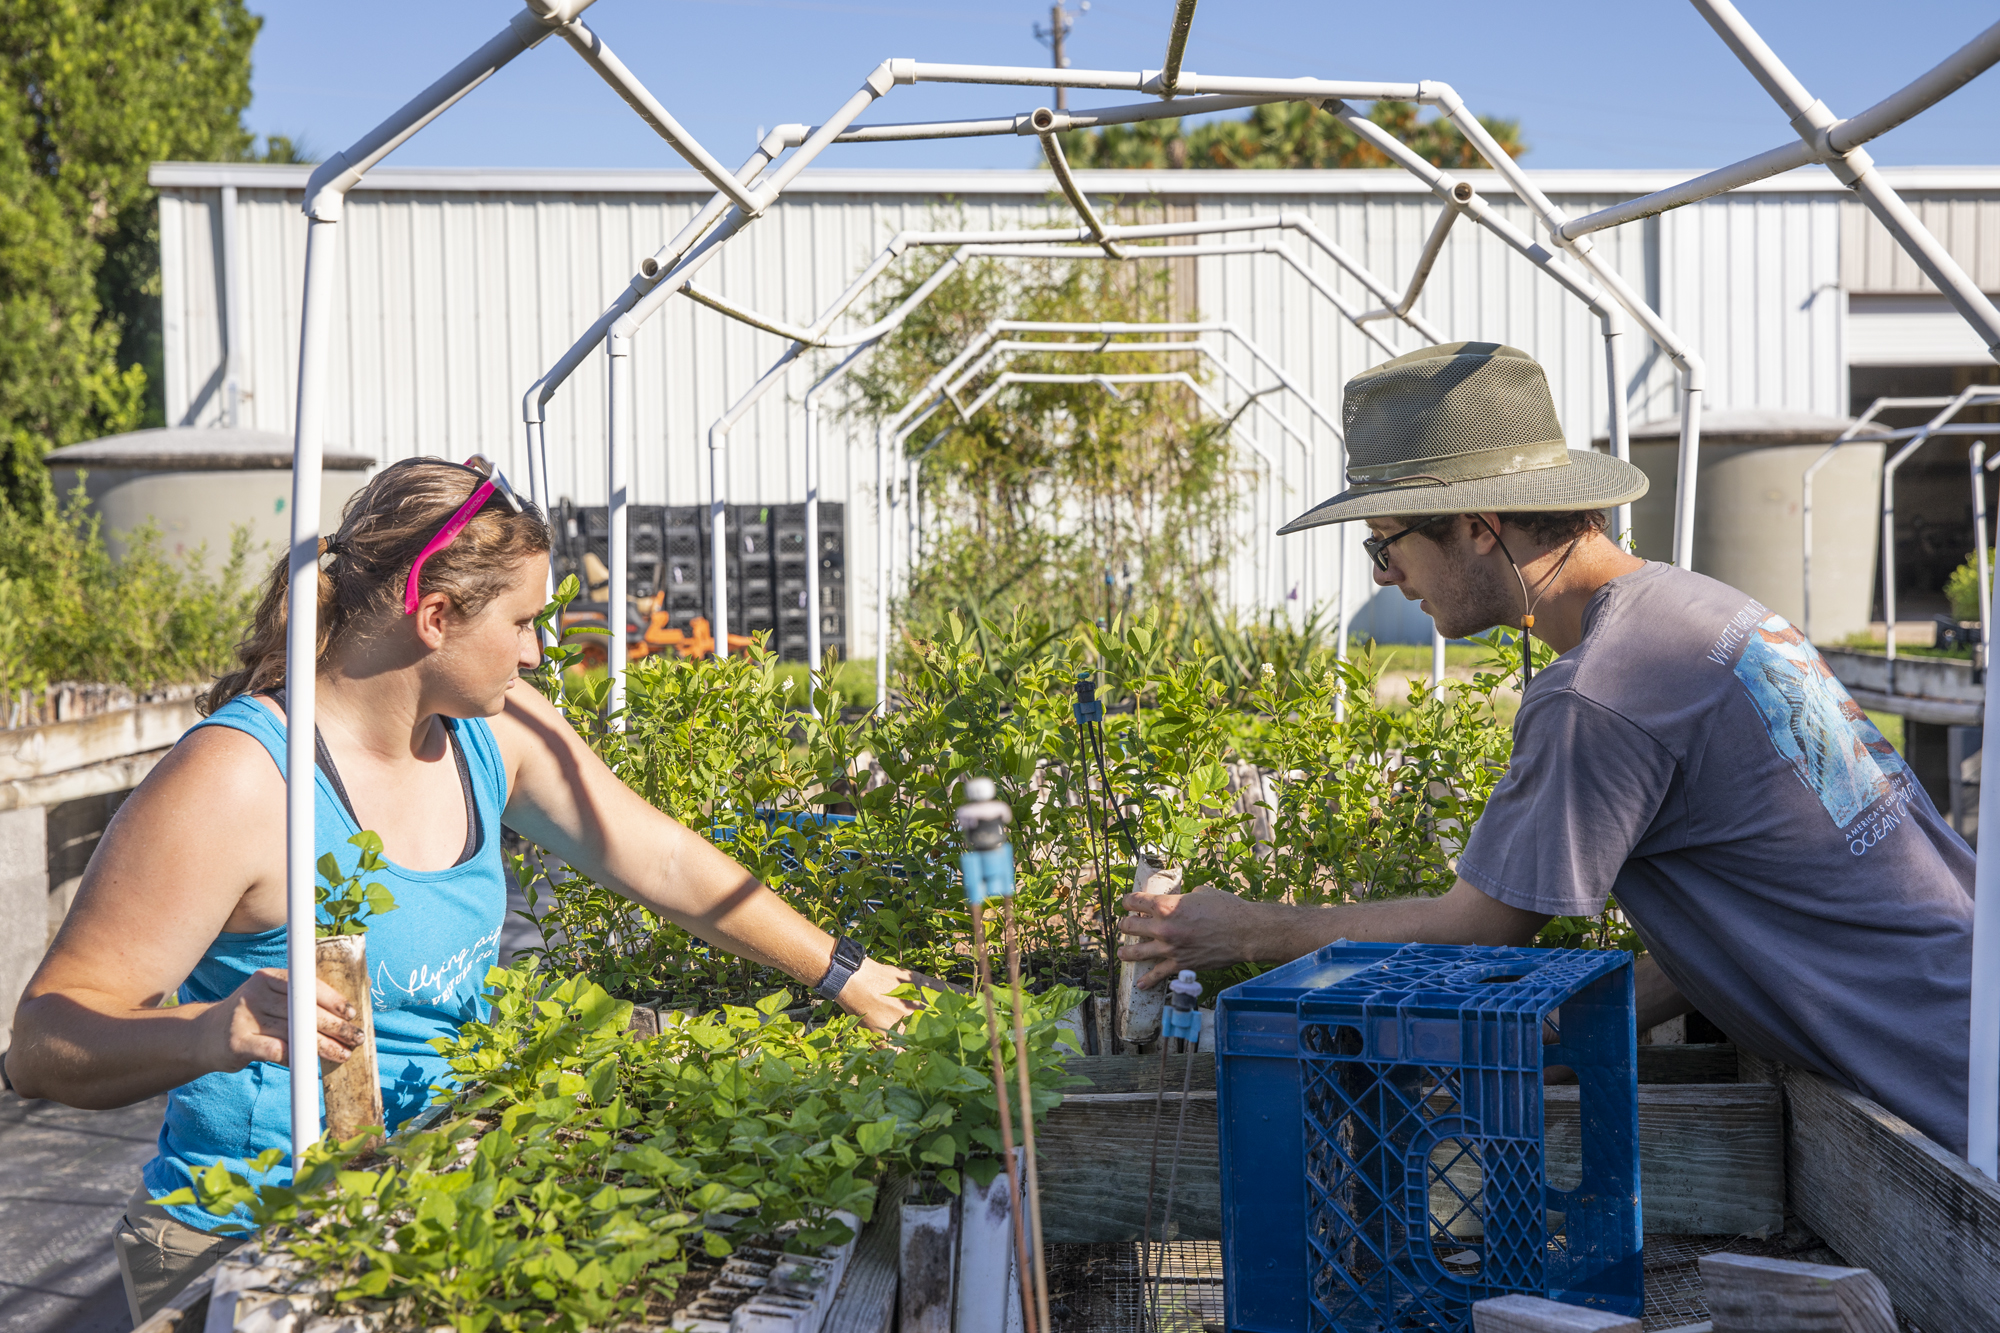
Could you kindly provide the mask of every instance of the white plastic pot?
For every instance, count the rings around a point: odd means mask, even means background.
[[[1058,1020],[1056,1045],[1060,1048],[1067,1048],[1076,1056],[1085,1056],[1089,1054],[1086,1033],[1086,1017],[1083,1003],[1079,1003]]]
[[[961,1198],[954,1333],[1009,1333],[1022,1327],[1020,1289],[1016,1266],[1013,1220],[1006,1173],[996,1173],[988,1186],[982,1190],[966,1175]]]
[[[1152,967],[1151,963],[1126,963],[1120,965],[1116,1013],[1119,1038],[1129,1046],[1158,1039],[1165,998],[1164,986],[1142,991],[1136,983]],[[1149,896],[1181,893],[1183,871],[1178,867],[1164,868],[1155,866],[1142,855],[1135,860],[1134,891]]]
[[[955,1266],[954,1204],[950,1201],[928,1205],[905,1201],[900,1211],[900,1329],[905,1333],[951,1333]]]

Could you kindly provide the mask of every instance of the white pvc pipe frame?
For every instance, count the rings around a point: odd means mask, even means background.
[[[1885,654],[1888,662],[1889,692],[1894,694],[1896,652],[1895,611],[1894,478],[1901,465],[1931,438],[1944,435],[1992,435],[1996,428],[1977,424],[1953,426],[1946,423],[1966,406],[1980,403],[1982,399],[2000,403],[2000,389],[1972,387],[1958,394],[1931,420],[1920,427],[1890,433],[1885,439],[1907,439],[1907,443],[1885,462],[1880,516],[1882,589],[1885,618]]]
[[[1308,494],[1314,491],[1314,462],[1311,439],[1285,417],[1261,401],[1267,395],[1286,389],[1298,395],[1317,419],[1339,433],[1323,409],[1279,371],[1280,381],[1262,388],[1253,387],[1214,347],[1202,342],[1113,342],[1111,336],[1147,331],[1174,332],[1207,331],[1213,324],[1163,323],[1155,326],[1137,325],[1118,326],[1101,341],[1080,343],[1030,340],[1001,340],[990,343],[984,355],[944,391],[953,405],[965,386],[999,358],[1020,355],[1105,355],[1142,353],[1199,356],[1213,363],[1226,381],[1245,394],[1245,402],[1235,410],[1235,417],[1254,406],[1270,416],[1282,434],[1298,447],[1304,466],[1301,480]],[[1052,332],[1096,332],[1088,325],[1048,323]],[[959,423],[954,423],[923,448],[926,455]],[[1276,565],[1269,557],[1269,540],[1263,576],[1275,575]],[[1263,589],[1264,600],[1276,603],[1275,585]],[[911,519],[920,537],[920,519],[915,509],[913,492]],[[1271,366],[1247,339],[1243,340],[1262,365]],[[977,409],[976,405],[958,409],[966,422]],[[914,539],[905,557],[913,561],[916,555]],[[1279,476],[1285,490],[1294,489]],[[910,485],[916,485],[916,474],[912,471]],[[1304,571],[1310,575],[1310,563]]]
[[[1247,395],[1245,409],[1254,404],[1276,421],[1281,431],[1299,445],[1305,461],[1305,483],[1310,491],[1315,470],[1310,440],[1286,418],[1262,402],[1263,396],[1278,388],[1288,389],[1341,441],[1339,427],[1308,393],[1299,387],[1246,336],[1226,321],[1141,323],[1107,322],[1098,324],[1033,321],[995,320],[895,415],[893,430],[877,430],[877,504],[885,516],[892,503],[887,487],[887,461],[934,411],[949,402],[965,420],[991,400],[985,393],[971,406],[960,407],[956,395],[1002,351],[1029,353],[1096,353],[1166,351],[1204,355]],[[1109,336],[1142,332],[1187,332],[1224,331],[1237,338],[1280,382],[1264,389],[1252,389],[1216,350],[1201,343],[1173,345],[1113,343]],[[886,519],[878,525],[876,560],[878,585],[884,590],[877,600],[877,640],[888,643],[888,590],[892,584],[892,549]],[[1099,332],[1107,337],[1102,344],[1081,344],[993,341],[997,331]],[[886,698],[886,653],[877,652],[877,702]],[[1340,564],[1339,619],[1345,629],[1345,548]],[[1268,575],[1272,562],[1269,546],[1273,533],[1267,533],[1264,574]],[[925,454],[956,426],[956,422],[924,448]],[[1260,456],[1269,457],[1252,442]],[[1101,382],[1104,376],[1084,377]]]
[[[1974,516],[1976,570],[1979,614],[1979,643],[1975,646],[1974,665],[1981,678],[1988,665],[1988,643],[1992,609],[1984,478],[1983,474],[2000,465],[2000,456],[1990,462],[1986,462],[1987,441],[1983,439],[1974,442],[1969,454],[1969,468]]]
[[[895,237],[825,311],[806,324],[757,314],[684,281],[680,289],[696,301],[747,324],[794,340],[773,364],[710,428],[711,507],[718,513],[726,503],[726,469],[722,455],[730,431],[782,378],[787,367],[809,348],[871,347],[894,329],[967,259],[977,257],[1138,260],[1249,254],[1275,254],[1329,301],[1350,324],[1392,357],[1398,350],[1365,325],[1371,320],[1392,314],[1433,344],[1442,339],[1426,321],[1409,310],[1427,277],[1448,220],[1465,209],[1459,198],[1443,214],[1413,283],[1400,299],[1303,214],[1289,209],[1271,217],[1114,227],[1091,220],[1084,228],[1004,231],[904,232]],[[1287,247],[1273,241],[1221,247],[1150,247],[1122,251],[1114,242],[1275,230],[1296,230],[1381,299],[1394,301],[1397,309],[1359,312]],[[956,246],[955,253],[889,314],[862,330],[831,336],[829,328],[897,258],[914,246]],[[816,384],[808,396],[807,541],[816,550],[817,518]],[[815,609],[809,625],[808,662],[816,670],[819,661],[817,559],[808,561],[808,599]],[[554,387],[553,372],[538,384],[534,398],[537,415]],[[726,608],[721,559],[717,555],[713,604]],[[718,652],[727,653],[726,610],[717,636]],[[1062,248],[1060,242],[1098,241],[1095,247]],[[856,360],[849,356],[830,378],[839,378]],[[1294,388],[1274,362],[1259,357]],[[1339,442],[1341,432],[1322,414]],[[530,421],[531,436],[539,430],[539,421]],[[587,352],[592,334],[579,342]],[[1469,186],[1456,187],[1469,199]]]
[[[1434,188],[1448,200],[1405,293],[1399,297],[1343,252],[1303,214],[1287,209],[1272,217],[1119,227],[1097,224],[1071,231],[907,233],[898,236],[834,304],[808,326],[746,312],[687,283],[683,288],[695,299],[748,324],[795,338],[794,343],[710,430],[712,484],[721,485],[721,470],[714,459],[729,429],[780,380],[785,367],[809,346],[859,346],[806,393],[808,516],[817,494],[817,404],[824,390],[850,370],[860,355],[905,318],[957,264],[972,256],[1035,259],[1086,259],[1197,258],[1266,253],[1280,257],[1378,347],[1394,356],[1397,350],[1365,327],[1370,320],[1398,317],[1433,344],[1442,339],[1437,331],[1410,310],[1433,266],[1450,220],[1465,212],[1546,270],[1599,317],[1605,345],[1609,432],[1614,456],[1629,462],[1629,416],[1622,386],[1622,318],[1589,283],[1580,281],[1544,249],[1488,209],[1467,184],[1412,159],[1434,175]],[[1117,251],[1111,241],[1228,233],[1281,228],[1297,230],[1392,306],[1358,313],[1284,245],[1271,241]],[[890,315],[857,333],[830,338],[824,332],[898,252],[917,244],[961,247]],[[914,408],[980,346],[975,342],[911,401]],[[1630,505],[1618,506],[1613,535],[1629,530]],[[1346,655],[1345,607],[1336,634],[1337,652]],[[1337,576],[1345,589],[1347,544],[1342,542]],[[1103,247],[1051,245],[1047,241],[1098,241]],[[1291,389],[1298,390],[1274,361],[1260,357]],[[1332,420],[1317,412],[1333,431],[1344,461],[1344,440]],[[878,698],[886,666],[878,661]],[[1434,674],[1441,674],[1437,649],[1434,643]],[[1384,133],[1366,120],[1359,122],[1378,135]],[[816,577],[816,561],[808,566],[808,579]],[[817,640],[811,642],[808,654],[817,657]],[[1407,153],[1391,136],[1384,142]]]
[[[1340,99],[1411,101],[1439,108],[1537,215],[1559,244],[1638,321],[1680,370],[1684,403],[1676,562],[1689,561],[1703,364],[1623,280],[1595,256],[1587,239],[1562,235],[1568,217],[1530,181],[1446,84],[1216,77],[1181,70],[1128,72],[934,64],[896,58],[877,67],[858,90],[766,178],[770,140],[733,176],[694,141],[578,17],[592,0],[526,0],[527,7],[481,47],[367,135],[314,170],[306,191],[307,236],[293,481],[287,656],[290,710],[287,753],[287,962],[293,976],[313,976],[313,829],[316,584],[329,328],[338,254],[331,229],[341,221],[345,196],[371,167],[510,61],[554,32],[564,37],[637,112],[719,190],[715,197],[641,272],[592,328],[606,342],[612,394],[620,395],[630,374],[629,341],[640,325],[871,105],[897,85],[930,82],[1113,89],[1179,99],[1030,127],[1034,130],[1188,114],[1210,98],[1317,102],[1451,201],[1454,182]],[[311,1058],[291,1061],[292,1145],[296,1161],[319,1136],[318,1089]],[[629,413],[612,412],[609,429],[614,512],[608,551],[615,591],[623,582],[621,435],[629,429]],[[1465,209],[1594,305],[1595,289],[1485,209]],[[293,1052],[317,1050],[313,988],[297,987],[288,1006],[288,1041]],[[877,129],[874,138],[928,138],[1006,132],[975,121]],[[623,616],[613,614],[612,706],[621,702]],[[546,497],[545,440],[536,439],[529,471],[540,498]],[[544,378],[549,392],[575,366]]]
[[[1236,424],[1243,412],[1253,405],[1261,406],[1261,393],[1271,390],[1253,392],[1234,413],[1186,371],[1052,373],[1002,372],[970,402],[958,410],[958,417],[907,460],[913,466],[960,426],[969,423],[1007,387],[1016,384],[1095,384],[1122,399],[1115,386],[1130,384],[1177,384],[1185,387],[1263,462],[1269,487],[1265,500],[1273,523],[1266,535],[1262,576],[1268,575],[1275,530],[1276,491],[1283,485],[1282,464],[1251,435]],[[906,440],[920,429],[925,416],[905,424],[892,442],[899,455]],[[914,571],[914,528],[901,573],[904,580]],[[1200,350],[1219,363],[1221,359],[1200,344],[1188,344],[1164,349],[1183,352]],[[1296,441],[1298,433],[1273,412],[1272,414]],[[1126,345],[1129,350],[1163,350],[1142,345]],[[892,570],[888,583],[896,587],[900,582]],[[911,504],[914,509],[915,490],[911,482]],[[889,598],[877,599],[885,609]]]
[[[992,321],[911,400],[920,403],[926,391],[942,391],[951,374],[993,345],[997,335],[1007,332],[1095,332],[1107,338],[1106,351],[1121,344],[1107,344],[1110,337],[1129,333],[1222,332],[1239,340],[1253,357],[1305,402],[1310,412],[1331,430],[1337,444],[1343,443],[1339,426],[1258,345],[1230,321],[1130,323],[1105,321],[1090,323],[999,319]],[[820,400],[879,340],[879,334],[862,342],[811,386],[802,399],[805,415],[805,472],[810,506],[816,498],[821,456],[818,414]],[[809,598],[817,605],[817,561],[808,565]],[[747,393],[724,419],[738,419],[756,399]],[[943,266],[948,270],[970,253],[985,254],[984,247],[965,247]],[[819,646],[816,616],[809,651],[816,669]],[[1306,485],[1310,491],[1314,467],[1310,447],[1306,444]],[[1061,256],[1067,258],[1104,258],[1101,253],[1079,249]],[[768,373],[751,392],[759,395],[778,381]],[[883,665],[878,663],[878,701],[883,697]],[[878,583],[883,579],[883,559],[878,547],[877,562]],[[907,302],[898,307],[899,316],[912,306]],[[1195,254],[1213,254],[1212,250],[1201,248]],[[1053,345],[1036,350],[1063,350]]]
[[[1599,316],[1606,340],[1607,376],[1614,455],[1626,459],[1626,403],[1616,387],[1622,379],[1618,338],[1623,324],[1594,286],[1571,273],[1556,257],[1496,214],[1464,183],[1424,161],[1386,131],[1334,100],[1321,104],[1431,186],[1448,206],[1425,247],[1415,278],[1401,297],[1366,271],[1303,214],[1287,209],[1277,217],[1108,228],[1090,217],[1085,227],[1069,231],[904,233],[886,247],[828,310],[807,327],[745,311],[693,286],[691,275],[747,218],[732,212],[699,247],[693,242],[724,210],[719,195],[658,254],[645,260],[624,293],[528,392],[523,403],[532,453],[544,455],[541,464],[531,464],[530,475],[546,478],[543,414],[549,398],[603,336],[614,364],[609,386],[615,395],[624,391],[625,378],[616,372],[629,333],[677,290],[753,326],[794,338],[794,343],[710,433],[712,477],[720,477],[719,451],[729,428],[807,346],[839,347],[876,339],[930,293],[915,292],[898,311],[869,329],[835,338],[826,334],[832,323],[904,248],[913,244],[998,245],[1008,241],[1091,241],[1091,250],[1015,246],[987,252],[1025,258],[1176,258],[1233,253],[1277,253],[1367,337],[1392,355],[1397,351],[1365,326],[1371,319],[1394,316],[1435,342],[1440,336],[1410,310],[1440,248],[1447,221],[1463,211],[1543,269]],[[1296,229],[1389,305],[1387,309],[1360,313],[1286,248],[1269,243],[1247,247],[1189,247],[1198,254],[1120,255],[1110,242],[1274,228]],[[1039,112],[1006,120],[873,127],[831,135],[835,141],[926,137],[926,130],[943,137],[1025,131],[1052,113]],[[781,169],[795,174],[805,150],[825,142],[827,129],[845,123],[837,119],[809,132],[804,126],[782,126],[770,134],[740,174],[747,179],[786,147],[803,140],[805,147]],[[629,443],[624,425],[630,412],[610,411],[611,542],[621,541],[623,480]],[[1072,115],[1058,126],[1151,118],[1198,109],[1185,101],[1106,109]],[[1649,310],[1642,321],[1673,360],[1683,368],[1683,383],[1698,385],[1700,364]],[[609,705],[615,720],[623,698],[623,621],[611,617]],[[726,652],[725,536],[711,533],[717,584],[716,604],[723,609],[716,636],[720,651]],[[1681,541],[1681,531],[1691,532],[1694,494],[1691,476],[1681,487],[1676,542],[1677,562],[1691,563],[1691,543]],[[1698,437],[1698,402],[1690,397],[1695,411],[1683,421],[1684,452]],[[808,476],[808,541],[816,534],[816,477]],[[1311,100],[1325,87],[1354,87],[1304,80],[1292,96]],[[610,565],[612,595],[624,587],[622,559],[614,548]],[[1378,96],[1399,96],[1412,85],[1380,85]],[[1454,96],[1445,85],[1431,84],[1432,101]],[[1264,92],[1240,102],[1286,100],[1279,94]],[[1618,526],[1621,533],[1629,523],[1629,506],[1619,507]],[[1527,179],[1506,159],[1510,181]],[[917,67],[914,62],[890,61],[884,67]],[[1617,300],[1638,299],[1626,288]],[[1019,82],[1010,76],[986,81]],[[1265,86],[1272,81],[1238,80]],[[712,495],[712,508],[724,502]]]
[[[892,567],[881,580],[886,588],[905,586],[914,569],[918,534],[914,520],[916,500],[916,465],[954,431],[984,410],[1005,387],[1015,384],[1097,384],[1120,398],[1115,386],[1125,384],[1173,383],[1183,385],[1264,463],[1267,481],[1266,505],[1269,522],[1258,577],[1268,580],[1273,564],[1278,490],[1285,488],[1281,464],[1252,435],[1235,424],[1250,406],[1261,406],[1262,391],[1251,391],[1244,385],[1249,398],[1232,414],[1225,403],[1209,393],[1187,371],[1068,373],[1003,372],[973,400],[958,410],[958,416],[916,453],[906,458],[910,470],[907,495],[913,522],[900,580]],[[1221,365],[1221,358],[1199,343],[1174,346],[1123,345],[1124,350],[1200,351]],[[891,445],[891,450],[901,456],[905,441],[919,430],[928,413],[902,426]],[[884,653],[877,656],[878,690],[886,690]],[[886,624],[889,596],[878,597],[878,624]],[[1303,439],[1291,425],[1265,407],[1294,441]],[[878,454],[878,493],[887,486],[883,458]],[[882,552],[893,567],[893,546],[885,541]],[[1051,350],[1096,350],[1058,347]],[[877,632],[886,641],[885,627]]]
[[[1846,444],[1863,437],[1859,434],[1884,410],[1918,408],[1945,408],[1927,425],[1896,430],[1879,429],[1865,438],[1866,442],[1887,444],[1912,441],[1884,466],[1885,488],[1881,503],[1881,538],[1887,551],[1883,570],[1886,614],[1893,608],[1894,557],[1891,525],[1893,521],[1893,473],[1914,449],[1933,436],[1971,435],[2000,433],[1984,425],[1947,424],[1965,406],[1979,405],[1982,398],[2000,399],[2000,389],[1976,387],[1957,396],[1879,397],[1812,461],[1802,473],[1802,578],[1801,633],[1812,639],[1812,569],[1814,480],[1819,470]],[[1889,658],[1894,659],[1893,634],[1889,634]]]

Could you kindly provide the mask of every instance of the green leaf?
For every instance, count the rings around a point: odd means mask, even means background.
[[[862,1152],[874,1156],[885,1153],[894,1141],[896,1121],[892,1116],[878,1121],[856,1126],[855,1139]]]

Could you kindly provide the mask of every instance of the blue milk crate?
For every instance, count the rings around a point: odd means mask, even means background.
[[[1227,1327],[1247,1333],[1359,1333],[1413,1328],[1468,1333],[1473,1302],[1520,1291],[1633,1316],[1643,1308],[1636,1121],[1636,1057],[1630,955],[1616,952],[1342,944],[1227,992],[1218,1001],[1218,1086],[1222,1119]],[[1544,1162],[1543,1065],[1569,1065],[1579,1078],[1581,1173],[1574,1182],[1549,1182]],[[1558,1044],[1543,1045],[1543,1021],[1557,1031]],[[1292,1059],[1279,1054],[1289,1027]]]
[[[1307,1245],[1304,1176],[1303,1105],[1297,1006],[1305,995],[1386,960],[1405,946],[1341,941],[1219,993],[1216,1005],[1217,1080],[1223,1205],[1222,1242],[1226,1290],[1226,1324],[1231,1333],[1302,1333],[1306,1326]]]

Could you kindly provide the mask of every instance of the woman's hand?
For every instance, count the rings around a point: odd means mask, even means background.
[[[213,1070],[233,1073],[256,1061],[289,1064],[287,1017],[289,982],[285,969],[259,969],[226,998],[210,1006],[200,1020],[204,1039],[204,1062]],[[331,985],[316,979],[318,1047],[322,1074],[349,1059],[363,1036],[353,1008]]]
[[[837,1001],[846,1011],[860,1018],[864,1025],[877,1031],[889,1032],[916,1010],[917,1006],[889,994],[895,987],[912,983],[913,977],[908,969],[890,967],[871,958],[865,960],[841,990]]]

